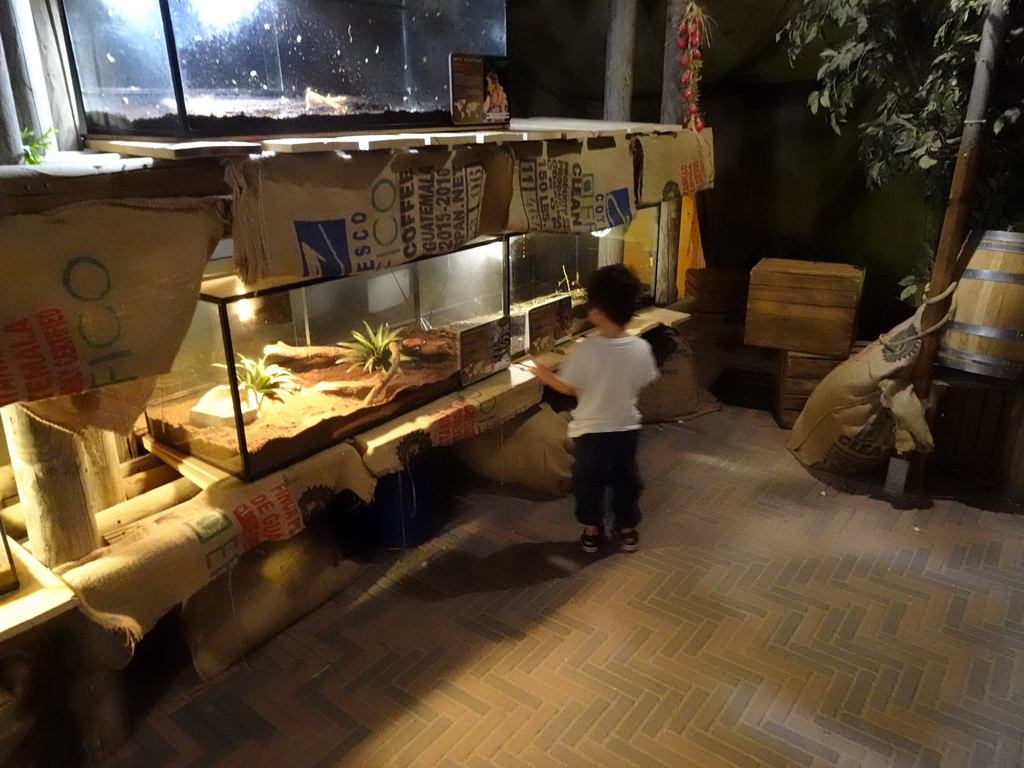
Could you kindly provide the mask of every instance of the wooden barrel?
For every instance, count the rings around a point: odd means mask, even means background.
[[[953,319],[946,327],[939,349],[939,361],[946,366],[974,373],[1005,379],[1024,379],[1024,233],[988,231],[974,237],[977,245],[961,278],[957,292],[957,308]]]

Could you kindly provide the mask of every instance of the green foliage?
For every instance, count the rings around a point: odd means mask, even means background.
[[[899,298],[912,306],[917,307],[924,301],[927,285],[931,277],[932,265],[934,258],[934,251],[929,244],[924,243],[919,256],[910,274],[901,279],[898,284],[901,289]]]
[[[931,225],[926,246],[935,244],[961,137],[984,18],[990,0],[798,0],[798,9],[777,36],[785,40],[791,63],[799,56],[817,52],[821,63],[807,104],[813,113],[824,113],[837,134],[853,125],[858,137],[858,153],[869,187],[880,187],[900,174],[922,174]],[[989,98],[989,114],[993,133],[986,138],[987,158],[972,226],[1008,230],[1024,216],[1019,179],[1024,172],[1021,131],[1015,129],[1022,104],[1020,82],[1021,44],[1024,39],[1008,15],[1009,32]],[[917,299],[926,269],[917,268],[901,282],[905,298]]]
[[[987,0],[802,0],[802,7],[778,35],[786,38],[791,62],[807,49],[822,46],[816,87],[807,100],[812,113],[824,112],[838,134],[855,115],[860,139],[859,152],[870,186],[880,186],[899,174],[920,170],[929,171],[929,194],[941,198],[948,184],[960,137]]]
[[[388,347],[399,338],[398,331],[390,329],[387,323],[383,323],[375,329],[371,328],[368,323],[364,321],[366,331],[365,335],[357,331],[352,332],[353,341],[338,343],[340,347],[344,350],[343,357],[349,364],[349,370],[362,367],[368,373],[378,370],[386,369],[391,363],[391,354]],[[403,356],[399,359],[405,360],[410,358]]]
[[[238,362],[235,366],[235,371],[239,387],[253,392],[259,407],[265,397],[281,400],[284,394],[298,389],[297,381],[289,370],[280,365],[266,362],[266,355],[257,360],[239,354]],[[226,368],[224,364],[215,364],[219,367]]]
[[[53,143],[57,129],[51,126],[43,135],[38,135],[36,131],[26,128],[21,131],[21,136],[23,147],[23,156],[26,162],[31,165],[37,165],[41,163],[46,151]]]

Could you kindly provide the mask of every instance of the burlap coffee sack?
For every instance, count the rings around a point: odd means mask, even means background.
[[[631,149],[634,156],[634,166],[637,176],[637,205],[650,205],[660,203],[668,186],[674,184],[683,196],[714,187],[715,175],[713,131],[709,128],[699,132],[686,130],[676,134],[658,134],[641,136],[633,139]]]
[[[570,491],[573,463],[572,442],[567,436],[567,417],[552,410],[550,406],[543,404],[499,426],[455,445],[453,451],[466,466],[481,476],[503,483],[518,485],[558,497],[566,495]]]
[[[510,146],[514,160],[512,180],[512,198],[507,230],[515,232],[584,233],[621,225],[632,219],[635,210],[633,165],[628,142],[623,138],[570,141],[528,142]]]
[[[168,371],[193,316],[204,266],[224,231],[223,201],[215,199],[150,199],[142,200],[83,202],[39,214],[0,217],[4,274],[12,277],[0,282],[0,405],[18,401],[39,401],[115,386],[109,393],[43,404],[32,410],[42,418],[75,429],[90,425],[126,431],[138,416],[153,384],[145,379]]]
[[[225,669],[251,649],[279,632],[302,616],[319,606],[346,586],[369,565],[346,558],[329,532],[315,526],[286,541],[263,544],[246,554],[233,569],[202,589],[183,605],[182,622],[196,671],[202,679],[209,679]]]
[[[424,257],[452,252],[478,236],[503,231],[507,219],[511,166],[510,156],[498,146],[452,149],[436,148],[396,152],[322,153],[252,156],[231,161],[226,178],[233,189],[235,205],[234,229],[236,269],[244,281],[251,284],[267,277],[336,277],[394,267]]]
[[[235,566],[241,555],[264,542],[285,540],[304,530],[310,516],[321,510],[335,494],[349,489],[365,502],[371,500],[376,483],[357,452],[350,444],[340,444],[267,477],[247,484],[233,477],[216,482],[192,499],[143,521],[122,533],[113,543],[97,550],[85,558],[56,569],[79,597],[86,616],[107,629],[129,652],[162,615]]]
[[[923,408],[908,385],[910,371],[921,348],[920,321],[922,308],[915,315],[876,341],[829,373],[815,389],[794,425],[787,447],[803,465],[845,474],[868,471],[885,462],[893,450],[899,433],[901,450],[931,451],[931,436],[924,418]]]

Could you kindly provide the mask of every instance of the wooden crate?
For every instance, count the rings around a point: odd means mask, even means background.
[[[779,427],[791,429],[811,394],[820,382],[837,366],[846,359],[845,355],[841,357],[831,357],[791,351],[783,351],[780,356],[779,376],[774,414]]]
[[[746,344],[844,359],[848,354],[854,337],[857,312],[864,280],[864,270],[850,265],[777,259],[762,259],[751,272],[744,340]]]
[[[746,307],[748,284],[748,276],[739,270],[708,268],[699,269],[687,269],[684,296],[698,298],[697,311],[709,313],[742,313]]]

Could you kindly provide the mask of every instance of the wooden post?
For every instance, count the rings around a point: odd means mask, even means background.
[[[677,281],[678,277],[682,200],[679,188],[674,183],[666,187],[660,208],[658,248],[656,260],[655,302],[660,305],[673,304],[678,298]]]
[[[38,131],[40,127],[32,97],[32,92],[23,40],[20,34],[18,21],[13,2],[0,3],[0,35],[3,39],[4,53],[11,92],[19,126]]]
[[[661,112],[661,122],[668,124],[682,124],[682,103],[678,90],[679,65],[678,30],[687,0],[667,0],[663,70]]]
[[[119,467],[111,444],[95,429],[81,437],[60,430],[33,417],[18,403],[0,408],[20,498],[26,509],[26,526],[35,557],[46,566],[52,567],[84,557],[100,545],[94,513],[118,494],[116,490],[120,483]]]
[[[637,7],[637,0],[611,0],[611,13],[606,52],[606,80],[604,114],[605,120],[626,121],[631,120],[631,107],[633,84],[633,72]]]
[[[30,4],[42,61],[44,78],[48,96],[53,124],[57,131],[56,139],[57,147],[62,150],[79,149],[79,132],[75,109],[75,95],[67,74],[65,43],[57,9],[51,0],[30,0]]]
[[[0,165],[8,165],[20,162],[22,154],[22,146],[13,90],[11,86],[10,76],[6,61],[3,38],[0,36]]]
[[[967,233],[967,222],[972,208],[985,131],[988,125],[985,117],[991,81],[1005,34],[1006,0],[993,0],[985,19],[963,131],[930,283],[929,297],[937,296],[949,287],[956,272],[958,256]],[[925,337],[912,372],[912,379],[917,395],[924,401],[930,393],[933,367],[939,342],[938,335],[933,333]],[[922,487],[926,460],[926,454],[914,454],[907,480],[910,490],[917,491]],[[922,314],[921,328],[930,328],[942,319],[948,310],[950,303],[948,299],[927,306]]]
[[[993,0],[985,20],[964,127],[943,223],[930,285],[929,297],[937,296],[948,288],[956,272],[957,258],[967,233],[967,222],[975,196],[977,172],[980,165],[984,134],[988,124],[985,117],[992,75],[996,66],[1004,35],[1005,0]],[[931,374],[939,340],[934,333],[925,338],[913,372],[915,388],[919,397],[926,398],[930,390]],[[944,316],[950,305],[948,300],[927,306],[922,317],[922,328],[929,328]]]

